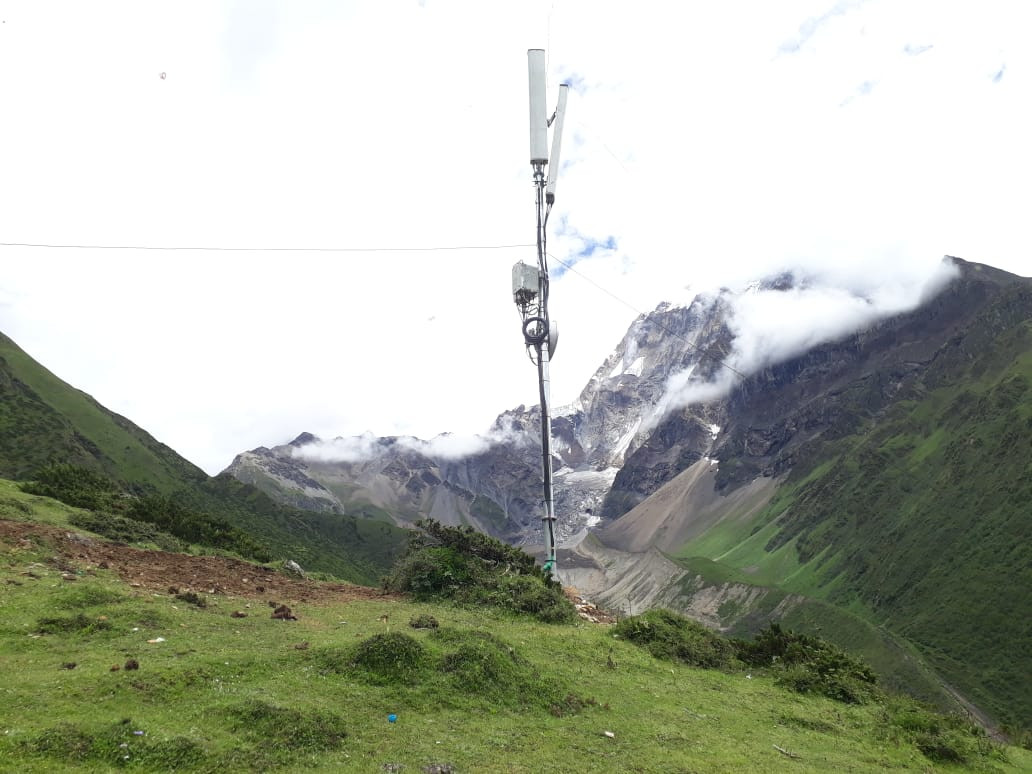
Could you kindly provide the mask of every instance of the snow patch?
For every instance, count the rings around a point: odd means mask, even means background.
[[[721,430],[720,426],[714,424],[709,425],[709,430],[712,438],[716,438],[719,434]]]
[[[615,446],[613,452],[614,458],[622,458],[642,423],[641,417],[639,417],[628,431],[620,439]]]
[[[626,375],[632,375],[640,378],[644,369],[644,355],[637,357],[629,366],[625,366],[626,358],[620,359],[612,370],[607,378],[611,380]]]
[[[619,467],[611,467],[600,471],[590,470],[569,472],[565,478],[566,483],[599,484],[612,485],[619,470]]]

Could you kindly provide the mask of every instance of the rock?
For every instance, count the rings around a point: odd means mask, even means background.
[[[124,669],[128,671],[137,670],[139,669],[139,663],[136,659],[130,658],[125,662]]]
[[[242,618],[247,617],[247,614],[238,610],[233,612],[229,615],[234,618]]]
[[[66,662],[61,665],[61,668],[71,670],[76,668],[77,664],[76,662]]]
[[[293,560],[286,560],[283,565],[283,569],[289,573],[306,580],[307,575],[300,565]]]
[[[309,648],[309,644],[308,640],[294,645],[294,650],[306,650]]]

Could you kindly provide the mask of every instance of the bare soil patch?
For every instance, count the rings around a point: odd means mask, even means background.
[[[296,602],[332,601],[343,602],[401,597],[372,588],[345,583],[323,582],[284,575],[273,569],[226,557],[192,555],[140,549],[47,525],[0,519],[0,541],[12,545],[27,541],[47,546],[54,550],[58,569],[91,572],[106,570],[113,572],[132,587],[167,593],[173,588],[178,593],[190,592],[238,596],[257,599]]]

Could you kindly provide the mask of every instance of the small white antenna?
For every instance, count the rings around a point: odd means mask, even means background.
[[[541,49],[528,49],[530,125],[530,160],[532,165],[548,163],[547,133],[547,115],[545,81],[546,74],[545,51]]]
[[[548,166],[548,179],[546,189],[546,203],[550,205],[554,202],[556,184],[560,169],[560,162],[561,140],[568,90],[568,84],[560,84],[556,111],[553,118],[549,123],[553,125],[553,138],[551,156]]]

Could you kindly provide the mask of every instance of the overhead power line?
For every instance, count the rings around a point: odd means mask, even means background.
[[[409,247],[246,247],[125,245],[48,244],[34,243],[0,242],[0,247],[46,248],[55,249],[92,249],[115,250],[240,252],[320,252],[327,253],[340,252],[417,252],[533,248],[535,244],[471,245],[421,246]]]

